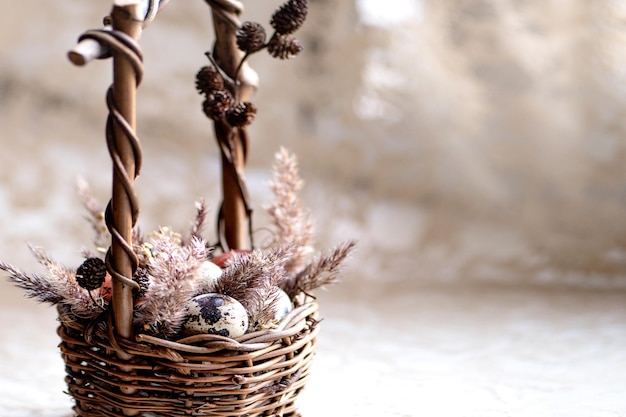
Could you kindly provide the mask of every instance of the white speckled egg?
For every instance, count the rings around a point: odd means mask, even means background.
[[[275,314],[274,319],[278,322],[282,320],[293,308],[293,305],[290,298],[286,292],[281,289],[279,289],[280,296],[275,304],[274,308]]]
[[[210,261],[204,261],[201,265],[196,272],[194,277],[197,282],[198,288],[200,288],[205,292],[210,293],[208,292],[214,291],[216,284],[222,276],[222,270],[219,266],[214,263]]]
[[[198,334],[215,334],[228,337],[236,337],[245,334],[248,328],[248,315],[243,305],[233,298],[222,294],[213,293],[197,295],[187,302],[187,316],[183,328],[184,332],[189,335]]]

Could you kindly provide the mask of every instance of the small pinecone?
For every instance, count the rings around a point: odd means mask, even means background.
[[[243,102],[235,105],[227,110],[225,114],[226,120],[232,127],[242,127],[250,124],[253,120],[257,111],[257,109],[255,105],[249,102]]]
[[[216,91],[224,89],[224,82],[222,77],[216,68],[212,66],[203,66],[198,72],[196,76],[196,81],[195,83],[197,91],[202,94],[207,95],[214,93]]]
[[[133,276],[133,280],[139,284],[140,288],[135,294],[135,298],[142,298],[145,294],[148,288],[149,284],[149,274],[147,269],[143,268],[138,268]]]
[[[87,258],[78,268],[76,272],[76,281],[81,287],[89,291],[94,290],[101,287],[105,279],[106,273],[107,272],[105,263],[100,258]]]
[[[236,33],[236,42],[239,49],[247,53],[252,53],[258,51],[265,45],[266,37],[265,29],[258,23],[248,21],[243,23]]]
[[[274,58],[285,59],[289,59],[295,56],[303,50],[301,43],[296,39],[290,36],[282,35],[273,36],[268,45],[268,51]]]
[[[270,23],[273,28],[279,33],[284,35],[292,33],[301,27],[305,20],[308,12],[308,0],[289,0],[278,9],[272,16]]]
[[[227,109],[233,105],[234,100],[232,96],[228,91],[224,90],[218,90],[220,91],[215,91],[207,96],[207,99],[203,103],[203,108],[204,112],[210,119],[215,120],[220,120],[224,115]]]

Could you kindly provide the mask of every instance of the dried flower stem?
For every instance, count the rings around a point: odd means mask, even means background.
[[[276,305],[281,297],[282,293],[281,289],[276,286],[272,286],[267,284],[254,289],[247,306],[250,330],[254,331],[262,329],[274,318]]]
[[[33,298],[40,302],[61,305],[67,305],[76,317],[93,318],[100,314],[106,303],[99,291],[87,291],[77,284],[75,271],[58,264],[46,253],[40,248],[33,245],[28,246],[41,265],[45,267],[47,271],[46,277],[36,274],[29,274],[7,263],[0,262],[0,269],[9,273],[9,280],[19,287],[25,290],[26,296]]]
[[[206,203],[204,199],[203,199],[196,203],[196,215],[192,226],[191,233],[191,238],[202,239],[202,235],[205,225],[206,218],[207,214],[207,207]]]
[[[157,336],[170,337],[177,333],[186,313],[186,303],[198,290],[198,282],[193,279],[196,272],[207,257],[206,243],[201,239],[193,236],[187,244],[182,244],[180,236],[167,229],[161,229],[152,240],[153,256],[149,261],[147,268],[149,284],[145,290],[145,294],[137,304],[134,316],[134,324],[149,333]]]
[[[100,252],[105,252],[110,243],[111,238],[105,223],[104,213],[104,209],[98,201],[94,198],[89,185],[86,180],[82,178],[78,178],[76,184],[79,196],[88,214],[87,219],[95,233],[94,242],[96,249]]]
[[[273,286],[285,279],[286,272],[284,266],[291,256],[293,252],[292,246],[286,245],[282,245],[273,247],[267,251],[255,250],[250,253],[246,253],[236,254],[234,258],[226,269],[224,269],[223,274],[216,287],[216,292],[231,296],[241,302],[247,309],[254,301],[256,295],[254,291],[265,286]]]
[[[40,302],[45,302],[53,304],[58,304],[66,301],[64,295],[59,293],[53,282],[47,278],[36,274],[29,274],[7,263],[0,261],[0,269],[9,273],[9,280],[20,288],[24,289],[27,297],[35,299]]]
[[[300,199],[299,194],[305,184],[299,176],[297,158],[282,147],[275,157],[275,163],[273,169],[273,177],[270,183],[270,188],[274,196],[273,202],[265,208],[274,227],[274,239],[271,245],[282,245],[290,243],[294,245],[294,256],[286,265],[287,271],[292,272],[298,269],[313,250],[312,248],[314,236],[314,224],[310,217],[310,213],[305,208]]]
[[[302,270],[294,276],[289,276],[280,283],[281,288],[292,298],[300,292],[308,292],[316,288],[336,283],[339,268],[343,262],[352,251],[356,244],[353,240],[338,245],[327,253],[319,255]]]

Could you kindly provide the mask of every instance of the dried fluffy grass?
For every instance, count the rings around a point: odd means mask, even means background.
[[[285,278],[286,272],[284,265],[291,259],[292,245],[287,246],[277,246],[265,251],[255,250],[249,253],[241,253],[235,254],[234,258],[228,267],[224,269],[222,276],[218,282],[215,291],[232,297],[241,302],[247,308],[256,302],[254,299],[257,294],[254,290],[267,286],[275,285]]]
[[[274,229],[273,240],[270,246],[283,245],[293,245],[293,252],[290,260],[285,263],[285,269],[290,272],[296,271],[313,251],[314,229],[314,223],[311,219],[309,211],[305,208],[299,197],[300,192],[305,184],[299,175],[297,159],[294,155],[289,153],[284,147],[275,155],[275,162],[273,168],[273,177],[269,184],[274,197],[273,201],[266,207],[269,217]]]
[[[299,293],[308,293],[317,288],[337,282],[338,270],[356,244],[351,241],[343,243],[327,252],[315,255],[313,250],[314,226],[309,213],[298,197],[304,183],[299,177],[296,158],[283,148],[276,155],[273,178],[270,184],[274,197],[273,202],[266,207],[273,227],[273,239],[267,249],[236,253],[213,289],[209,289],[200,278],[199,270],[212,250],[201,236],[205,225],[207,210],[204,200],[197,203],[196,214],[189,236],[185,238],[167,228],[162,228],[144,238],[137,227],[133,231],[133,246],[139,260],[139,268],[147,273],[147,286],[136,303],[134,314],[134,324],[143,331],[158,336],[168,338],[177,334],[186,316],[186,304],[193,296],[211,291],[227,295],[236,299],[247,309],[252,329],[264,328],[274,317],[274,307],[283,289],[293,300]],[[78,285],[75,278],[76,272],[56,263],[41,249],[31,245],[31,250],[40,263],[47,269],[47,275],[29,274],[0,261],[0,269],[8,272],[10,281],[26,291],[26,295],[39,301],[69,306],[70,311],[78,317],[93,318],[102,312],[107,305],[99,291],[89,292]],[[78,191],[88,214],[87,219],[95,232],[94,242],[98,253],[104,253],[110,242],[110,235],[104,223],[104,213],[101,206],[95,201],[86,182],[79,179]],[[86,258],[93,256],[92,251],[86,249],[82,251]]]
[[[77,272],[59,264],[40,248],[33,245],[29,245],[30,250],[40,263],[46,268],[47,272],[45,276],[27,273],[7,263],[0,262],[0,269],[9,273],[8,280],[24,290],[27,297],[33,298],[37,301],[68,306],[71,312],[78,317],[87,318],[94,318],[102,312],[107,303],[98,290],[89,292],[78,285],[75,277]]]
[[[137,302],[134,317],[134,324],[149,333],[167,338],[177,333],[186,315],[186,304],[197,292],[198,284],[195,276],[202,263],[207,259],[207,251],[205,243],[202,239],[193,236],[187,245],[183,245],[180,236],[167,229],[161,229],[151,238],[152,252],[147,265],[147,269],[149,276],[149,284],[143,297]]]
[[[292,298],[302,292],[307,293],[317,288],[336,283],[338,278],[340,267],[355,247],[356,243],[353,240],[340,244],[326,253],[319,254],[301,270],[297,273],[286,277],[280,283],[281,288]]]
[[[86,210],[88,215],[86,217],[94,232],[94,242],[97,252],[105,253],[110,243],[111,237],[105,222],[104,209],[94,197],[87,181],[82,178],[78,178],[76,182],[77,191],[84,207]]]

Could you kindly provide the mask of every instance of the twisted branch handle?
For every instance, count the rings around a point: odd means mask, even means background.
[[[244,173],[248,144],[248,135],[245,127],[234,128],[221,119],[213,124],[221,155],[222,171],[222,201],[218,218],[218,233],[222,246],[227,246],[223,249],[244,249],[253,247],[252,234],[252,211]],[[236,43],[236,32],[241,26],[238,16],[243,12],[243,3],[233,0],[204,0],[211,7],[216,39],[212,56],[220,68],[234,81],[231,92],[238,101],[247,101],[258,88],[258,76],[246,63],[241,64],[245,53],[239,49]]]
[[[153,18],[154,14],[147,15],[151,10],[142,10],[140,2],[116,1],[110,15],[111,26],[104,29],[87,31],[79,39],[79,46],[87,44],[99,46],[99,52],[90,57],[100,58],[113,57],[113,82],[106,95],[106,100],[109,113],[106,125],[106,140],[113,166],[112,185],[112,196],[106,208],[105,220],[112,237],[111,244],[106,256],[107,268],[112,277],[112,308],[107,312],[113,316],[111,322],[113,326],[112,337],[133,338],[132,318],[133,306],[132,289],[140,287],[132,279],[138,263],[137,257],[132,248],[132,231],[137,221],[139,210],[139,204],[134,188],[134,180],[139,174],[142,158],[141,145],[135,133],[136,121],[136,90],[141,81],[143,73],[142,54],[137,41],[141,33],[145,17]],[[78,49],[76,47],[69,55],[71,61],[78,65],[82,65],[90,60],[79,54],[71,54]],[[116,341],[112,340],[113,346],[118,346],[117,350],[119,358],[129,358]]]

